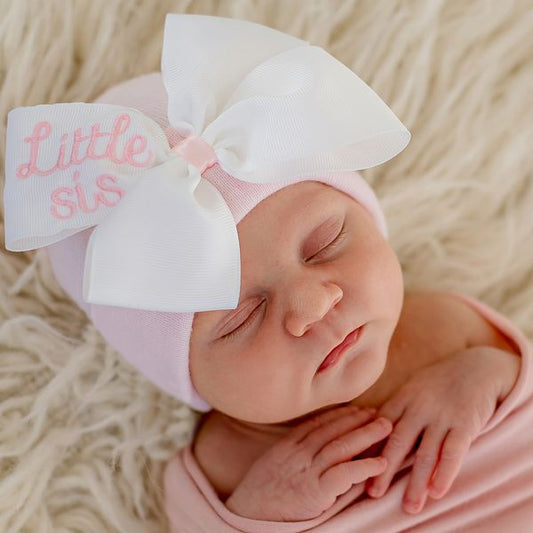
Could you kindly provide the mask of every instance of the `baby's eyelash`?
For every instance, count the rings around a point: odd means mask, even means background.
[[[329,244],[310,258],[311,259],[320,255],[324,252],[328,251],[338,245],[342,239],[342,238],[347,232],[345,228],[345,225],[343,225],[340,232],[339,233],[335,239]]]
[[[257,312],[261,307],[266,300],[263,300],[252,312],[242,324],[231,332],[223,336],[220,338],[226,340],[232,338],[240,333],[248,327],[253,321]]]
[[[255,316],[262,305],[265,301],[264,299],[254,310],[241,325],[229,333],[220,338],[226,340],[233,338],[238,335],[253,323]],[[340,232],[334,240],[329,244],[312,257],[315,257],[325,252],[338,245],[342,238],[347,232],[344,225],[343,225]]]

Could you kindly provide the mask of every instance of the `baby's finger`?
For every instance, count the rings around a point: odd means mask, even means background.
[[[396,424],[404,414],[406,407],[406,402],[403,396],[403,391],[401,388],[400,391],[395,394],[380,407],[377,413],[377,416],[383,416],[393,422],[393,424]]]
[[[325,447],[332,443],[340,449],[349,450],[349,446],[344,446],[346,436],[353,430],[367,425],[375,419],[375,412],[364,409],[349,413],[316,429],[308,434],[302,442],[315,460]],[[339,461],[348,459],[346,458],[339,458]]]
[[[314,455],[320,451],[323,447],[333,440],[340,437],[354,429],[368,423],[375,418],[375,413],[365,409],[352,410],[335,419],[311,429],[307,435],[298,442],[305,444],[305,448]]]
[[[303,439],[307,448],[313,450],[315,454],[325,445],[335,439],[357,428],[367,424],[371,421],[375,419],[375,411],[371,411],[366,409],[360,409],[348,413],[342,417],[336,419],[312,431]]]
[[[435,499],[441,498],[449,489],[457,475],[471,444],[471,438],[466,432],[452,428],[448,434],[443,444],[437,468],[429,486],[429,495]]]
[[[428,494],[427,488],[426,490],[422,491],[415,501],[415,503],[412,503],[404,498],[403,505],[404,510],[411,514],[416,514],[422,510],[427,500]]]
[[[345,405],[347,406],[338,407],[326,410],[306,420],[300,424],[294,427],[284,439],[289,441],[292,443],[300,443],[309,435],[318,429],[326,427],[333,421],[349,416],[353,416],[357,414],[359,417],[368,416],[368,410],[353,406],[354,405]]]
[[[364,481],[373,476],[380,474],[386,467],[386,460],[380,456],[373,458],[367,458],[338,464],[328,469],[319,477],[320,491],[329,496],[335,497],[348,491],[353,485]]]
[[[412,420],[404,417],[397,424],[388,439],[382,452],[382,456],[387,459],[387,470],[381,475],[376,477],[367,484],[367,491],[370,496],[375,497],[381,497],[386,491],[393,477],[404,459],[414,446],[420,432],[421,428],[414,426]]]
[[[326,470],[332,466],[344,461],[348,461],[360,453],[368,448],[373,444],[382,440],[389,434],[392,429],[392,423],[383,417],[372,421],[362,427],[358,427],[352,431],[332,440],[324,446],[314,458],[314,464],[319,471]]]
[[[409,480],[409,484],[405,493],[403,502],[406,512],[417,512],[421,510],[427,498],[429,482],[438,462],[441,445],[445,437],[447,430],[433,426],[429,426],[425,431],[420,445],[415,454],[415,460]]]

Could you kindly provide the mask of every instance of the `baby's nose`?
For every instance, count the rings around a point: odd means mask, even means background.
[[[333,282],[313,288],[308,287],[289,295],[290,301],[286,319],[286,326],[289,332],[298,337],[302,336],[317,323],[321,321],[337,304],[343,298],[343,292],[341,288]]]

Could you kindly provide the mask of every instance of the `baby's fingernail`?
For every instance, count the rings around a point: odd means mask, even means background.
[[[376,421],[378,424],[386,430],[388,431],[392,430],[393,424],[392,426],[392,422],[388,419],[383,417],[380,417],[376,419]]]
[[[435,499],[439,499],[444,495],[444,491],[433,486],[430,486],[428,491],[431,498]]]
[[[407,510],[411,512],[417,512],[420,510],[422,503],[423,502],[419,499],[413,501],[413,500],[406,499],[405,501],[404,499],[404,504]]]
[[[382,487],[380,487],[376,485],[372,485],[368,490],[367,493],[373,497],[378,497],[382,496]]]

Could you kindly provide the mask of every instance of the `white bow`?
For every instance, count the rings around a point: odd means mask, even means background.
[[[6,249],[19,252],[46,246],[95,225],[86,252],[82,298],[91,303],[167,312],[189,312],[237,308],[240,289],[240,254],[237,230],[232,214],[219,191],[200,174],[205,166],[195,166],[170,147],[160,125],[132,107],[95,103],[64,103],[15,108],[8,114],[4,200]],[[320,47],[265,26],[242,20],[200,15],[168,14],[165,23],[161,70],[168,97],[168,123],[183,136],[194,135],[211,147],[222,170],[238,179],[258,183],[350,170],[359,170],[382,164],[402,151],[410,141],[410,133],[387,106],[358,76]]]

